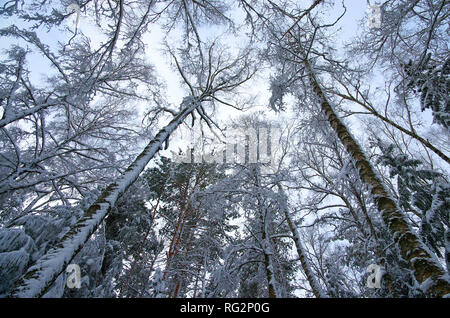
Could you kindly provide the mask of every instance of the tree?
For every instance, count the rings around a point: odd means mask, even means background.
[[[449,222],[448,213],[449,209],[448,194],[449,187],[448,182],[441,173],[434,171],[420,168],[421,162],[410,158],[405,154],[396,152],[393,145],[385,146],[381,143],[379,143],[382,153],[378,160],[390,169],[390,178],[397,177],[398,206],[406,212],[412,214],[410,218],[418,217],[420,226],[418,227],[419,234],[429,249],[439,258],[443,258],[442,249],[447,252],[445,241],[445,233],[449,226]]]
[[[205,198],[201,196],[202,191],[222,177],[223,173],[218,165],[201,163],[191,164],[177,164],[164,157],[157,168],[149,169],[144,176],[155,185],[150,187],[154,191],[159,194],[157,212],[164,221],[160,232],[166,242],[165,251],[166,256],[164,262],[165,266],[162,278],[167,289],[167,295],[174,298],[186,296],[192,292],[195,297],[200,290],[198,286],[199,282],[204,287],[210,259],[211,260],[217,259],[221,249],[219,242],[226,239],[218,226],[218,221],[210,216],[210,205],[204,203]],[[165,186],[160,187],[158,183],[154,183],[155,180],[161,180]],[[225,219],[220,221],[225,223]]]
[[[200,70],[194,69],[183,70],[175,55],[172,53],[181,76],[188,87],[191,95],[185,98],[180,106],[180,110],[166,126],[158,132],[141,153],[116,181],[108,186],[102,193],[94,204],[86,210],[84,215],[58,245],[55,249],[48,252],[39,262],[39,266],[33,266],[25,276],[23,283],[20,283],[15,294],[20,295],[22,291],[29,296],[42,294],[42,289],[46,288],[62,271],[71,259],[97,228],[114,205],[116,201],[137,178],[148,163],[162,147],[165,142],[167,146],[169,137],[187,117],[197,111],[201,118],[210,124],[211,120],[204,110],[201,102],[214,102],[214,100],[230,105],[220,99],[220,93],[230,91],[249,80],[253,73],[250,63],[248,50],[241,53],[233,60],[224,56],[225,51],[221,52],[217,60],[213,57],[214,42],[208,49],[207,53],[197,56],[202,61],[195,65],[203,65]],[[207,78],[196,77],[199,71],[208,74]],[[39,287],[30,281],[42,281]],[[191,82],[188,76],[193,76],[196,82]],[[59,260],[59,265],[54,264],[53,259]],[[203,60],[202,56],[209,56],[207,61]],[[48,269],[52,274],[42,274]],[[51,266],[45,266],[51,262]]]
[[[316,276],[326,288],[328,294],[334,297],[348,297],[352,295],[364,295],[370,297],[397,297],[401,295],[408,296],[410,291],[404,282],[411,281],[409,272],[398,258],[398,252],[393,243],[393,238],[385,228],[369,191],[360,178],[354,162],[327,123],[327,119],[317,106],[305,112],[304,109],[296,126],[296,133],[290,141],[295,145],[290,155],[292,159],[288,169],[293,174],[286,187],[292,191],[299,192],[298,202],[292,207],[297,218],[299,237],[308,243],[302,254],[307,258],[308,253],[313,254],[314,262],[308,267],[313,269],[311,276]],[[369,290],[361,280],[369,264],[379,264],[386,268],[381,289]],[[327,273],[326,262],[333,264],[334,272],[341,271],[341,277],[345,277],[345,286],[332,280]],[[335,288],[345,288],[346,292],[341,291],[336,294]]]
[[[316,100],[325,114],[330,125],[354,161],[362,181],[369,186],[372,195],[385,224],[394,238],[403,258],[407,260],[417,282],[421,284],[431,278],[432,283],[424,286],[426,293],[431,296],[443,296],[449,292],[449,283],[440,265],[428,251],[421,240],[411,229],[403,214],[398,209],[395,203],[390,197],[363,151],[342,121],[337,115],[330,101],[322,88],[317,72],[314,67],[316,59],[321,57],[322,53],[313,46],[317,36],[320,42],[320,26],[316,26],[313,19],[310,19],[310,25],[306,25],[301,31],[291,31],[286,45],[275,46],[285,53],[278,52],[281,60],[285,55],[289,56],[289,60],[294,62],[290,72],[297,72],[296,68],[301,65],[307,86],[315,96]],[[313,30],[309,39],[300,36],[309,30]],[[278,43],[283,43],[278,36]]]
[[[414,93],[420,93],[421,112],[422,112],[426,109],[431,109],[433,113],[434,121],[446,128],[449,128],[450,122],[450,104],[448,100],[450,85],[450,57],[443,63],[445,64],[439,66],[430,64],[431,54],[422,57],[422,59],[414,65],[411,60],[403,67],[406,74],[406,79],[408,82],[407,87],[412,89]]]
[[[435,122],[445,127],[446,99],[446,66],[448,58],[448,49],[445,44],[446,28],[449,20],[448,11],[449,2],[440,0],[426,1],[406,1],[401,0],[385,2],[381,7],[383,21],[379,29],[367,29],[363,32],[349,44],[349,57],[348,64],[354,69],[349,72],[344,72],[335,77],[335,81],[340,82],[346,91],[340,93],[342,98],[356,103],[385,123],[420,142],[426,151],[430,150],[450,164],[450,160],[445,148],[439,145],[439,134],[435,134],[434,138],[421,136],[420,128],[426,121],[420,113],[415,112],[417,99],[420,104],[422,112],[427,108],[431,108]],[[370,70],[381,73],[385,83],[385,102],[380,102],[378,107],[371,97],[375,97],[374,84],[367,78],[374,75]],[[444,131],[444,145],[446,140]],[[349,90],[355,91],[352,95]]]

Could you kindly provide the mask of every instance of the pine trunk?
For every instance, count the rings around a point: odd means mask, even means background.
[[[450,292],[450,283],[439,263],[430,253],[418,236],[411,230],[404,216],[398,209],[394,201],[390,198],[381,181],[360,147],[343,123],[336,114],[327,99],[308,61],[304,60],[305,66],[308,73],[311,85],[331,126],[346,149],[352,157],[358,170],[362,181],[368,185],[384,222],[392,235],[401,253],[402,258],[407,261],[417,282],[422,285],[427,296],[434,297],[442,297]]]

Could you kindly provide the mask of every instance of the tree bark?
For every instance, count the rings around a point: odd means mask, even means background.
[[[450,283],[443,270],[436,259],[428,250],[424,244],[420,239],[410,228],[404,216],[398,209],[395,203],[388,194],[381,181],[360,147],[347,128],[337,115],[328,101],[308,60],[305,59],[304,62],[311,86],[320,103],[322,110],[326,115],[329,123],[348,152],[352,157],[358,170],[362,181],[369,186],[377,207],[382,216],[383,220],[395,241],[401,253],[402,258],[407,261],[412,272],[415,278],[419,284],[423,284],[425,295],[432,297],[442,297],[450,292]]]
[[[270,221],[270,217],[265,204],[263,205],[264,199],[258,190],[261,188],[261,184],[259,178],[260,171],[258,165],[254,166],[255,187],[257,192],[257,203],[259,215],[259,223],[261,235],[261,239],[264,261],[264,269],[265,269],[268,286],[267,286],[269,298],[280,298],[284,295],[281,295],[280,286],[275,274],[275,270],[274,251],[270,237],[270,232],[268,228]]]
[[[283,208],[285,217],[290,230],[292,234],[300,262],[303,270],[314,295],[317,298],[326,298],[327,296],[320,286],[314,275],[311,271],[311,267],[308,260],[305,255],[304,251],[298,231],[298,230],[293,223],[287,207],[286,196],[282,187],[280,183],[277,183],[281,196],[281,200],[283,200]]]
[[[20,281],[16,285],[14,289],[11,293],[11,297],[42,297],[49,289],[58,276],[63,273],[66,267],[83,247],[85,243],[98,227],[109,213],[117,200],[138,177],[148,163],[162,147],[164,142],[168,140],[170,136],[185,119],[190,114],[199,107],[200,103],[197,99],[192,98],[184,101],[184,107],[171,121],[168,125],[159,131],[140,154],[117,181],[111,184],[104,190],[96,201],[85,211],[83,216],[53,248],[52,248],[31,267]]]

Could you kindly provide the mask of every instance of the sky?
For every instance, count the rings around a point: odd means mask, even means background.
[[[155,27],[147,37],[148,50],[147,55],[155,65],[158,73],[164,76],[167,86],[167,99],[174,105],[178,105],[187,92],[180,86],[180,78],[174,69],[170,67],[170,58],[166,56],[158,49],[163,39],[164,35],[160,28]],[[362,0],[345,0],[344,3],[347,11],[337,25],[340,30],[337,37],[333,39],[341,47],[360,31],[359,21],[365,18],[367,6],[366,1]],[[242,112],[236,111],[227,107],[222,107],[221,112],[226,115],[226,118],[233,118],[253,112],[263,110],[270,118],[274,119],[278,117],[288,118],[295,115],[291,113],[276,113],[269,110],[268,101],[271,94],[267,80],[262,79],[252,82],[252,88],[251,95],[257,96],[256,106],[247,112]],[[171,143],[171,149],[161,152],[162,155],[171,156],[171,151],[177,151],[178,148],[185,149],[186,135],[185,130],[180,130],[176,133],[177,137]],[[336,3],[330,11],[327,7],[327,12],[333,13],[324,19],[328,22],[333,21],[342,14],[344,10],[340,1],[336,1]],[[201,28],[200,33],[205,36],[209,35],[207,30]],[[180,136],[184,136],[182,141],[177,140]],[[219,120],[224,118],[222,114]]]
[[[180,83],[180,77],[174,69],[172,59],[161,50],[165,33],[154,23],[144,38],[144,42],[147,46],[146,57],[154,65],[158,78],[162,79],[166,85],[165,96],[171,107],[176,110],[187,93],[186,88]],[[247,87],[249,95],[256,96],[256,106],[246,112],[240,112],[225,106],[221,107],[218,122],[223,123],[230,119],[256,111],[265,111],[266,115],[272,119],[276,119],[280,117],[289,118],[296,115],[291,112],[276,113],[269,109],[268,102],[271,94],[267,79],[260,77],[252,81],[251,86]],[[367,12],[367,4],[365,0],[343,0],[347,11],[337,25],[340,30],[332,40],[341,47],[361,30],[359,24]],[[38,83],[51,73],[48,61],[37,54],[31,54],[28,58],[28,63],[32,70],[31,75],[32,82]],[[54,48],[58,42],[66,43],[72,35],[56,30],[48,32],[38,32],[43,42]],[[170,149],[160,152],[161,155],[172,157],[171,151],[185,148],[186,140],[186,129],[180,129],[172,139]],[[78,28],[90,36],[91,40],[94,44],[99,44],[102,40],[95,28],[90,26],[82,11],[79,17]],[[341,1],[336,1],[331,11],[328,4],[324,11],[329,13],[325,18],[325,22],[332,22],[343,13],[343,7]],[[211,26],[199,29],[201,36],[207,38],[216,32],[211,32]],[[8,19],[0,20],[0,28],[8,26],[12,23],[18,23],[15,17]],[[0,50],[8,47],[17,40],[9,39],[1,39]],[[71,30],[75,29],[75,17],[66,23],[61,29],[67,27]],[[145,105],[135,105],[141,114],[145,111]],[[180,37],[180,32],[175,31],[171,36]],[[232,41],[237,39],[230,38],[230,45],[236,45]],[[143,141],[142,146],[148,141]],[[270,75],[270,71],[264,74]],[[184,135],[184,139],[179,137]]]
[[[158,78],[162,79],[166,85],[165,96],[171,107],[176,110],[187,92],[180,81],[180,77],[174,69],[171,58],[161,50],[165,33],[154,23],[144,38],[144,42],[147,46],[146,57],[154,65]],[[222,124],[230,119],[256,111],[263,111],[270,119],[289,118],[296,115],[289,111],[282,113],[276,113],[269,109],[268,102],[271,94],[268,81],[264,78],[259,77],[249,85],[247,93],[256,97],[256,106],[246,112],[241,112],[221,105],[218,122]],[[341,47],[360,31],[359,22],[366,14],[367,4],[365,0],[343,0],[347,11],[337,25],[340,30],[332,40]],[[37,84],[52,72],[49,72],[50,66],[47,60],[39,55],[32,53],[28,58],[28,63],[32,70],[30,77]],[[170,148],[159,153],[163,156],[172,157],[172,151],[176,152],[180,149],[186,149],[187,135],[187,129],[183,128],[178,130],[172,138]],[[58,42],[66,43],[72,35],[56,30],[48,32],[39,32],[42,41],[54,49]],[[84,33],[89,35],[93,44],[99,44],[102,40],[99,33],[88,23],[84,15],[81,11],[77,27]],[[325,22],[331,22],[343,13],[342,1],[336,1],[331,10],[327,7],[325,11],[329,13],[325,18]],[[208,38],[218,30],[211,30],[211,26],[199,29],[202,38]],[[0,44],[0,51],[8,47],[17,40],[3,38]],[[16,18],[0,20],[0,28],[8,26],[12,23],[17,23]],[[75,16],[64,24],[61,29],[67,27],[71,30],[75,30]],[[136,105],[138,112],[144,113],[145,105]],[[230,45],[236,45],[234,38],[229,38]],[[180,37],[180,32],[175,31],[171,36]],[[142,140],[142,147],[148,141]],[[264,73],[270,76],[270,71]],[[289,102],[289,97],[285,100]]]
[[[154,65],[158,78],[162,79],[166,86],[165,97],[173,109],[177,109],[183,98],[188,93],[180,81],[180,77],[174,69],[171,58],[161,50],[165,33],[154,23],[144,38],[144,42],[147,46],[146,57]],[[268,108],[268,101],[271,94],[268,81],[260,77],[252,82],[251,86],[247,87],[249,94],[257,97],[256,106],[246,112],[241,112],[222,106],[220,110],[221,116],[217,119],[220,122],[256,111],[265,111],[266,115],[274,119],[278,117],[288,118],[294,115],[289,112],[283,113],[275,113]],[[360,31],[359,23],[366,14],[367,4],[365,0],[343,0],[347,11],[337,25],[340,30],[332,40],[341,47]],[[51,73],[49,63],[45,58],[33,53],[28,58],[28,65],[32,68],[31,77],[32,81],[38,83]],[[58,42],[66,43],[72,35],[56,30],[48,32],[39,32],[42,41],[54,49]],[[79,17],[78,28],[89,35],[93,44],[98,44],[103,40],[95,28],[90,26],[82,11]],[[171,156],[171,152],[184,147],[186,139],[178,141],[180,136],[186,136],[186,130],[180,130],[172,140],[170,149],[160,153],[165,156]],[[334,21],[344,10],[340,1],[336,1],[331,10],[327,7],[325,11],[329,13],[325,18],[326,22]],[[7,48],[18,40],[1,38],[0,50]],[[13,23],[18,23],[15,17],[0,20],[0,28],[6,27]],[[202,37],[207,38],[216,32],[211,32],[211,26],[198,29]],[[67,27],[71,30],[75,30],[75,17],[64,24],[61,29]],[[142,114],[145,110],[145,106],[135,105]],[[236,39],[230,37],[230,45],[236,45]],[[179,37],[180,33],[175,30],[172,36]],[[264,74],[270,75],[270,71]]]
[[[147,46],[147,56],[151,62],[155,65],[158,75],[164,79],[167,86],[167,98],[170,103],[177,106],[181,101],[185,94],[184,90],[180,85],[179,77],[171,66],[170,58],[162,53],[160,49],[164,34],[157,25],[153,25],[149,33],[145,35],[144,41]],[[364,0],[345,0],[344,3],[347,8],[347,12],[338,25],[343,29],[336,40],[342,43],[347,40],[358,31],[357,21],[363,17],[366,9],[366,4]],[[49,74],[49,63],[43,58],[33,53],[28,59],[28,63],[31,67],[33,71],[31,74],[32,79],[38,81]],[[67,42],[70,37],[69,34],[53,30],[49,32],[38,32],[43,42],[54,48],[58,41]],[[84,33],[89,34],[97,33],[94,28],[90,28],[81,11],[79,18],[78,26]],[[254,85],[260,89],[255,91],[255,95],[264,96],[270,96],[267,85]],[[0,51],[2,51],[13,43],[18,43],[16,39],[2,38],[0,45]],[[8,19],[0,18],[0,28],[8,27],[12,23],[17,24],[17,19],[14,17]],[[334,6],[337,10],[328,10],[336,13],[336,15],[330,17],[330,21],[338,15],[342,13],[342,7],[339,1]],[[68,20],[66,26],[73,30],[75,25],[74,19]],[[202,35],[208,36],[209,28],[199,30]],[[98,36],[91,36],[91,39],[94,43],[101,40]],[[1,0],[0,5],[6,1]]]

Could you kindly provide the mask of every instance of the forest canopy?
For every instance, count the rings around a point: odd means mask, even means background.
[[[449,49],[450,1],[442,0],[333,1],[255,0],[2,0],[0,10],[0,297],[217,298],[331,298],[450,297],[450,101],[450,54]]]

